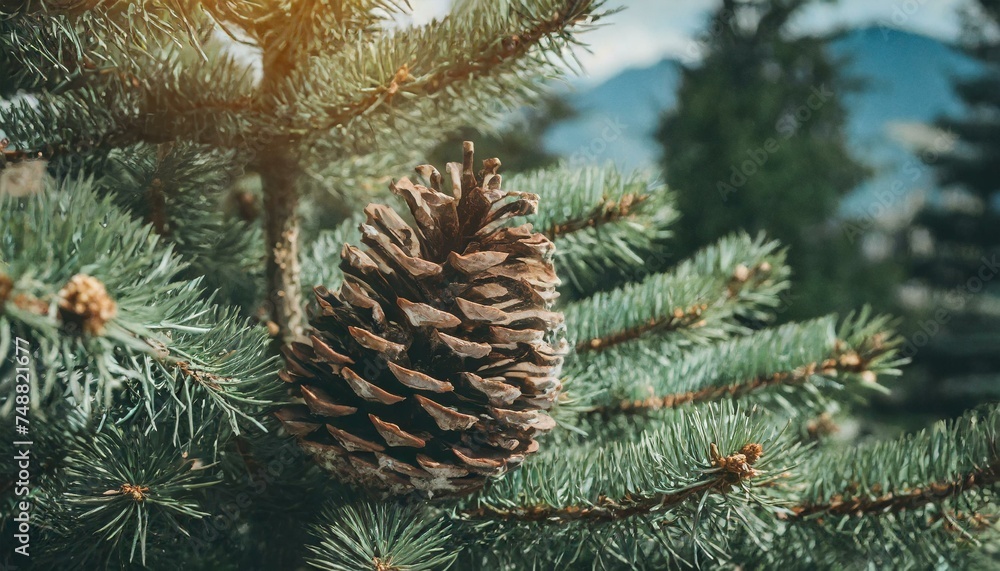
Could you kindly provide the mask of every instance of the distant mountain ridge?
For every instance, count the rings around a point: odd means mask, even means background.
[[[845,212],[852,213],[863,211],[880,190],[905,184],[910,188],[927,188],[933,185],[932,172],[921,165],[915,169],[913,153],[893,134],[901,131],[893,126],[909,123],[930,123],[940,116],[960,113],[963,105],[952,88],[952,78],[976,73],[980,68],[978,64],[953,47],[933,38],[885,26],[871,26],[846,32],[831,43],[831,54],[845,60],[847,74],[866,83],[862,91],[845,95],[845,103],[850,111],[848,134],[855,153],[876,169],[876,176],[845,201]],[[649,67],[628,69],[597,85],[568,93],[569,102],[581,112],[578,118],[558,125],[546,136],[545,143],[548,148],[577,162],[614,162],[626,168],[656,168],[662,150],[652,136],[662,112],[675,106],[681,66],[677,60],[665,59]]]

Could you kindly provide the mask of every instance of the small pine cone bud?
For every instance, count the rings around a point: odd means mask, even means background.
[[[763,448],[761,444],[757,443],[747,443],[738,452],[746,457],[746,461],[751,465],[756,463],[760,459],[763,454]]]
[[[849,352],[851,353],[846,353],[840,356],[839,361],[841,366],[854,368],[859,366],[861,364],[861,360],[858,354],[854,352]]]
[[[549,340],[564,318],[549,309],[556,298],[557,279],[552,263],[553,243],[527,225],[510,227],[506,220],[535,212],[538,197],[500,190],[499,160],[488,159],[478,176],[473,171],[473,145],[466,142],[463,164],[449,163],[447,171],[451,195],[440,192],[445,179],[433,166],[416,168],[431,188],[402,179],[389,187],[406,201],[416,225],[410,224],[388,206],[373,204],[366,207],[367,222],[361,225],[363,250],[347,244],[341,253],[344,282],[338,293],[316,287],[317,306],[310,314],[310,343],[294,343],[286,348],[287,367],[280,375],[300,402],[278,412],[285,427],[320,464],[355,485],[379,493],[403,494],[416,493],[431,497],[465,494],[482,486],[490,478],[519,465],[527,455],[538,449],[537,437],[555,426],[547,412],[562,389],[559,379],[564,341],[554,348]]]
[[[740,283],[746,282],[749,278],[750,274],[749,268],[744,264],[738,264],[735,269],[732,276],[734,280]]]
[[[116,303],[110,298],[103,283],[94,277],[83,274],[77,274],[72,277],[59,293],[59,300],[60,318],[64,324],[73,324],[81,328],[83,332],[92,335],[103,335],[106,323],[116,315],[117,311]]]

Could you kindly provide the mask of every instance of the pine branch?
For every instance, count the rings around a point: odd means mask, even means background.
[[[596,227],[634,217],[634,210],[648,200],[649,196],[644,194],[625,194],[618,201],[608,200],[596,210],[583,218],[568,220],[564,223],[555,225],[546,233],[550,239],[554,240],[562,236],[588,228]]]
[[[616,222],[646,217],[662,216],[664,226],[677,217],[670,200],[661,200],[671,195],[651,176],[640,173],[627,175],[612,167],[601,168],[593,166],[575,169],[563,164],[557,167],[528,173],[516,173],[506,181],[507,185],[520,191],[537,194],[542,198],[542,207],[532,220],[536,229],[553,239],[589,228],[593,228]],[[658,202],[656,210],[649,208],[649,202]]]
[[[791,521],[820,522],[824,516],[845,517],[879,517],[885,514],[947,501],[976,490],[989,490],[1000,481],[1000,408],[993,405],[980,411],[974,411],[953,422],[937,424],[931,429],[892,441],[851,449],[844,453],[831,452],[815,459],[809,468],[825,475],[823,479],[812,483],[803,500],[789,510]]]
[[[510,188],[540,195],[541,201],[540,212],[531,221],[534,226],[554,240],[556,247],[556,262],[563,284],[560,290],[563,300],[574,299],[607,289],[623,282],[638,279],[665,266],[666,243],[671,236],[670,227],[678,217],[673,205],[673,195],[651,177],[638,174],[625,176],[615,169],[590,167],[577,169],[561,166],[528,174],[515,174],[507,183]]]
[[[146,563],[148,542],[159,552],[156,541],[172,533],[187,534],[182,522],[200,519],[210,515],[200,509],[196,491],[220,483],[217,475],[198,453],[197,449],[177,450],[162,434],[144,435],[136,431],[125,432],[110,423],[96,429],[93,437],[80,439],[72,446],[60,484],[42,492],[36,498],[41,526],[47,535],[42,560],[59,561],[63,553],[54,546],[69,544],[86,546],[76,552],[75,559],[93,566],[105,566],[110,561]]]
[[[601,4],[592,0],[550,0],[541,4],[520,6],[516,17],[500,16],[501,8],[495,8],[468,21],[447,18],[439,24],[432,24],[408,34],[394,34],[380,38],[374,48],[366,41],[358,47],[376,53],[399,53],[413,65],[400,61],[384,76],[376,78],[373,86],[359,86],[356,97],[325,106],[323,123],[310,123],[310,130],[324,132],[371,114],[378,107],[397,99],[405,100],[410,96],[429,97],[437,93],[448,92],[483,75],[498,74],[508,63],[520,61],[552,38],[562,37],[591,18]],[[443,39],[448,39],[447,52],[474,55],[449,61],[428,48],[442,46]],[[351,66],[327,67],[351,76]],[[465,31],[477,30],[473,37],[462,37]],[[301,85],[297,92],[308,93],[309,89]],[[423,50],[408,49],[422,44]],[[355,65],[364,61],[355,59]]]
[[[890,441],[816,451],[797,470],[808,477],[790,485],[779,484],[767,490],[781,498],[786,507],[777,513],[774,537],[763,545],[746,537],[733,555],[751,566],[810,568],[834,568],[870,565],[920,568],[930,564],[953,568],[980,568],[987,553],[982,543],[995,545],[999,534],[988,523],[995,511],[1000,426],[1000,409],[994,404],[950,422],[938,422],[933,428]]]
[[[577,353],[596,353],[650,335],[704,327],[716,323],[731,323],[736,316],[761,316],[764,307],[775,307],[778,303],[777,295],[787,287],[783,254],[775,243],[740,235],[723,239],[714,246],[703,250],[668,273],[653,275],[637,284],[630,284],[569,305],[565,310],[569,340],[575,345]]]
[[[730,486],[732,474],[721,472],[715,478],[706,480],[678,492],[655,494],[647,496],[630,496],[622,500],[606,498],[599,499],[594,505],[544,506],[533,506],[506,508],[501,508],[494,506],[485,506],[461,512],[461,516],[470,519],[486,519],[498,521],[514,520],[528,522],[542,522],[552,524],[562,524],[575,521],[599,522],[620,520],[641,515],[646,515],[668,510],[682,503],[700,499],[703,495]]]
[[[387,17],[406,8],[406,1],[390,0],[320,0],[305,2],[278,2],[264,3],[242,2],[211,2],[206,5],[226,32],[239,41],[237,33],[241,32],[274,61],[295,62],[326,52],[336,51],[352,38],[361,35],[372,36]],[[233,23],[239,30],[229,30]]]
[[[12,163],[28,160],[50,159],[56,156],[87,152],[111,144],[117,126],[125,122],[119,110],[102,104],[101,99],[96,90],[83,89],[57,96],[38,96],[34,102],[25,98],[14,99],[8,106],[0,109],[0,120],[9,141],[3,152],[5,162]]]
[[[778,431],[730,406],[711,406],[678,413],[675,421],[643,435],[637,443],[574,447],[537,458],[500,481],[457,514],[461,518],[497,521],[533,521],[559,525],[580,521],[611,521],[642,515],[661,514],[685,502],[699,502],[708,493],[718,493],[733,501],[745,494],[726,495],[733,489],[748,490],[768,483],[780,475],[800,452],[798,446],[783,438]],[[775,467],[772,462],[786,463],[782,468]]]
[[[91,167],[102,175],[94,184],[103,193],[111,193],[115,202],[142,220],[149,221],[160,236],[167,240],[189,264],[179,275],[190,279],[201,278],[207,294],[218,292],[221,299],[227,303],[249,308],[258,301],[258,280],[262,270],[260,261],[263,256],[259,227],[239,220],[223,211],[233,180],[242,167],[235,153],[218,152],[201,146],[180,143],[154,146],[138,145],[114,151]]]
[[[988,489],[1000,482],[1000,458],[990,464],[971,471],[954,479],[929,483],[923,487],[919,486],[902,492],[890,492],[873,497],[844,499],[835,497],[829,502],[822,504],[806,504],[793,507],[794,518],[801,519],[825,515],[834,516],[877,516],[884,513],[915,509],[933,503],[944,501],[977,488]]]
[[[249,66],[221,53],[219,44],[179,44],[177,37],[159,32],[144,38],[151,43],[140,50],[121,48],[131,58],[126,61],[106,61],[98,71],[59,70],[59,75],[72,72],[73,81],[31,93],[37,104],[17,99],[13,109],[0,111],[0,118],[13,145],[5,155],[9,161],[70,156],[146,142],[155,144],[177,140],[198,141],[220,147],[251,147],[250,133],[259,131],[268,118],[262,117],[254,98],[252,73]],[[105,47],[94,48],[112,59],[116,52]],[[80,31],[70,25],[74,33],[92,34],[94,30]]]
[[[655,410],[724,399],[737,398],[768,389],[785,388],[790,392],[799,392],[802,385],[811,384],[827,389],[846,385],[850,379],[858,379],[863,386],[873,387],[879,375],[896,374],[894,355],[900,341],[885,329],[887,318],[869,318],[866,310],[857,318],[849,317],[837,336],[832,317],[800,324],[791,324],[693,350],[675,358],[658,353],[623,352],[619,358],[590,364],[586,370],[576,372],[576,381],[597,392],[603,390],[591,412],[604,415],[645,413]]]
[[[280,387],[273,382],[274,362],[265,355],[266,335],[261,329],[251,328],[234,313],[206,302],[197,282],[181,282],[175,278],[184,265],[168,249],[160,248],[148,227],[143,227],[115,208],[107,198],[98,200],[86,183],[65,182],[63,187],[21,200],[20,208],[7,199],[0,206],[0,272],[10,284],[0,316],[0,335],[26,337],[39,352],[32,389],[39,400],[63,392],[71,394],[83,411],[104,410],[114,402],[129,419],[144,413],[151,420],[174,423],[174,440],[191,438],[196,427],[222,417],[236,433],[242,424],[259,424],[251,416],[274,398]],[[8,369],[0,380],[0,386],[13,390],[14,372]],[[4,415],[10,414],[11,400],[1,409]],[[0,347],[0,357],[4,357],[9,347]],[[218,379],[212,383],[198,382],[208,378]]]
[[[374,152],[387,158],[376,163],[408,168],[427,159],[419,154],[463,126],[493,122],[502,112],[534,100],[544,87],[542,81],[566,73],[556,60],[565,57],[578,32],[588,30],[592,21],[600,17],[599,2],[575,0],[546,0],[540,3],[489,3],[473,11],[453,15],[423,27],[396,31],[369,41],[359,40],[341,52],[327,53],[294,72],[286,85],[280,88],[278,108],[286,112],[277,119],[281,124],[293,125],[292,134],[301,137],[300,154],[330,167],[317,170],[316,177],[337,178],[360,171],[348,163],[358,156]],[[561,21],[567,28],[559,30],[555,24]]]
[[[423,507],[413,505],[354,503],[345,498],[340,504],[325,511],[322,523],[314,527],[312,533],[317,543],[306,546],[312,554],[308,561],[312,566],[329,571],[356,571],[360,570],[385,571],[400,569],[419,571],[449,568],[456,554],[447,552],[445,547],[450,538],[449,526],[439,515]]]

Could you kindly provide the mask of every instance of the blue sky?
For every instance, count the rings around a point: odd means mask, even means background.
[[[698,35],[704,26],[707,13],[718,4],[717,0],[609,0],[608,7],[624,6],[625,10],[611,17],[607,26],[590,33],[583,38],[591,45],[590,53],[581,52],[579,56],[586,69],[586,78],[596,82],[628,67],[649,65],[667,56],[689,60],[698,58]],[[841,0],[831,5],[819,5],[809,8],[793,26],[804,31],[830,29],[837,26],[881,25],[893,26],[945,39],[954,38],[960,28],[956,8],[968,0]],[[418,23],[445,13],[451,0],[410,0],[414,10],[412,18]]]

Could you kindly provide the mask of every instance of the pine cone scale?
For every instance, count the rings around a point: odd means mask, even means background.
[[[327,393],[318,387],[302,386],[301,391],[304,399],[310,411],[314,414],[327,417],[337,417],[350,415],[356,413],[359,408],[339,404]]]
[[[466,430],[472,427],[479,421],[478,417],[472,415],[460,413],[453,409],[449,408],[418,394],[414,396],[421,406],[433,419],[440,429],[448,431]]]
[[[453,329],[462,324],[462,320],[453,314],[423,303],[413,302],[401,297],[397,301],[397,303],[410,325],[414,327],[432,327],[437,330],[444,329]]]

